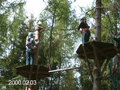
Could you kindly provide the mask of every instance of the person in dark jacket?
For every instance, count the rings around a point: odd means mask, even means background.
[[[26,65],[32,65],[34,62],[34,49],[36,48],[35,43],[34,35],[32,33],[29,38],[28,36],[26,43],[27,41],[26,46]]]
[[[84,44],[88,42],[90,37],[90,33],[89,28],[90,28],[86,22],[86,18],[82,18],[81,21],[80,25],[78,26],[78,30],[82,29],[81,30],[82,36],[82,44]]]

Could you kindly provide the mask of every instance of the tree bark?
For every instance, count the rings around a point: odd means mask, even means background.
[[[96,39],[95,37],[96,41],[101,41],[101,0],[96,0],[96,37],[95,35]],[[101,90],[101,81],[99,77],[100,75],[100,71],[97,69],[101,67],[97,66],[99,65],[95,66],[94,67],[93,80],[93,90]],[[96,59],[97,59],[97,58],[96,57]]]
[[[94,66],[93,81],[93,90],[101,90],[101,81],[99,77],[100,77],[100,73],[97,67]]]
[[[96,53],[97,48],[93,45],[95,44],[90,44],[92,45],[95,58],[94,63],[94,67],[93,71],[94,69],[93,76],[93,90],[101,90],[101,82],[100,75],[101,77],[101,72],[100,59],[97,52]]]
[[[101,41],[101,0],[96,0],[96,41]]]

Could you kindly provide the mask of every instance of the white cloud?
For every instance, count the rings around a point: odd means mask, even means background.
[[[42,1],[44,0],[26,0],[27,2],[25,6],[26,13],[28,16],[29,18],[32,13],[36,19],[37,18],[38,18],[40,13],[42,12],[42,9],[43,11],[46,6],[45,2]],[[94,1],[96,0],[77,0],[72,4],[72,8],[76,8],[75,9],[77,12],[78,15],[80,12],[80,8],[78,7],[86,7],[86,8],[91,6],[93,2]],[[72,1],[73,1],[74,0],[72,0]]]
[[[82,7],[86,8],[91,7],[93,3],[95,0],[77,0],[72,4],[72,8],[74,8],[76,10],[78,18],[80,16],[81,17],[83,13],[80,11],[80,7]],[[84,16],[84,15],[83,14],[83,16]]]
[[[76,0],[75,4],[81,7],[88,7],[92,5],[93,1],[96,1],[94,0]]]
[[[29,18],[32,13],[36,19],[36,17],[39,17],[39,15],[42,11],[42,9],[43,11],[46,6],[44,2],[42,1],[44,0],[25,0],[27,1],[25,7],[26,13],[28,16]]]

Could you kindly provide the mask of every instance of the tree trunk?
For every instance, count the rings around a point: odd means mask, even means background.
[[[96,41],[101,41],[101,0],[96,0]]]
[[[101,0],[96,0],[96,41],[101,41]],[[94,70],[93,79],[94,77],[93,82],[93,90],[101,90],[101,81],[99,77],[100,76],[100,72],[99,72],[98,68],[101,68],[97,66],[98,67],[94,66]]]
[[[100,75],[100,73],[97,67],[95,66],[94,65],[94,69],[93,80],[93,90],[101,90],[101,81],[99,77]]]

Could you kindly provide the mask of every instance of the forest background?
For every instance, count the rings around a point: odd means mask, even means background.
[[[77,49],[76,44],[80,44],[81,42],[81,35],[77,28],[79,24],[80,17],[77,16],[75,9],[71,7],[71,4],[76,1],[60,0],[43,0],[48,3],[44,10],[40,13],[39,18],[36,20],[32,14],[30,18],[29,19],[26,15],[25,9],[23,8],[25,4],[26,0],[11,0],[13,1],[5,0],[0,0],[0,69],[1,73],[0,78],[0,90],[24,90],[26,86],[18,85],[8,85],[10,79],[11,80],[20,80],[27,79],[17,74],[16,73],[16,67],[18,66],[25,65],[25,39],[27,35],[27,30],[30,29],[35,29],[35,23],[41,23],[45,29],[48,29],[42,33],[42,40],[40,46],[39,64],[41,65],[48,66],[50,59],[51,68],[54,69],[68,68],[71,67],[82,66],[78,69],[68,71],[64,71],[59,73],[55,73],[50,77],[39,81],[38,85],[40,89],[57,90],[92,90],[92,81],[90,77],[90,73],[89,73],[87,64],[82,60],[77,57],[76,50]],[[111,37],[115,35],[118,35],[117,31],[119,31],[120,25],[120,9],[119,11],[120,5],[120,1],[118,0],[102,0],[102,18],[101,16],[102,28],[101,41],[114,43],[114,42]],[[85,8],[79,7],[80,10],[88,20],[92,19],[94,22],[95,18],[95,13],[96,9],[94,5],[94,3],[91,7]],[[110,90],[112,87],[110,80],[108,79],[109,80],[104,80],[102,83],[102,87],[106,90]],[[92,34],[93,38],[90,39],[90,41],[94,40],[95,29],[95,23],[91,23],[91,28],[90,30]],[[109,67],[106,72],[106,74],[109,74]],[[52,29],[52,37],[50,37],[50,32]],[[50,40],[52,45],[50,46]]]

